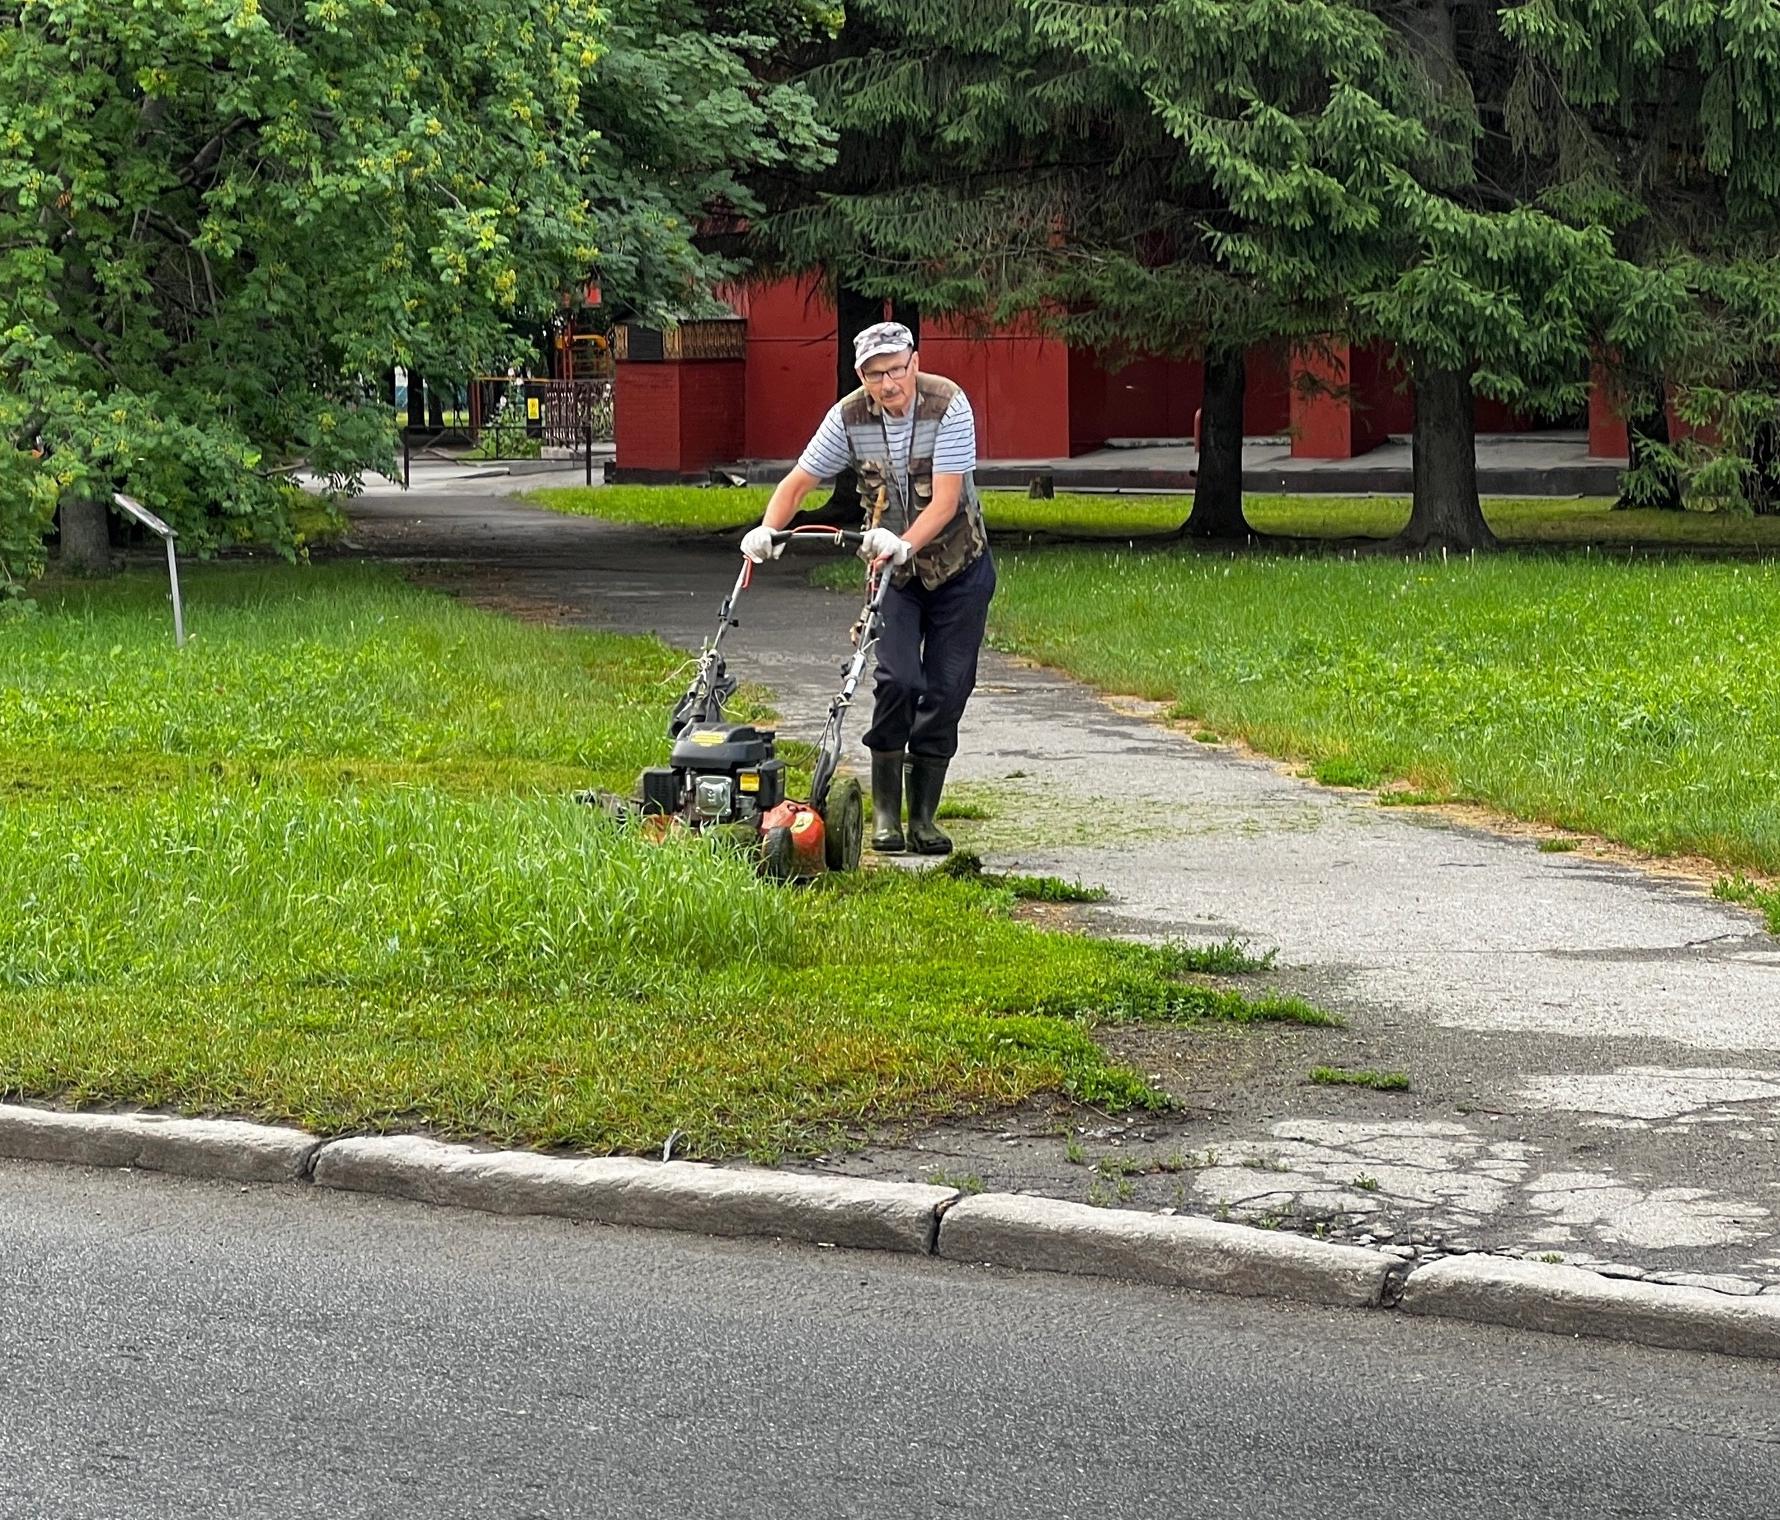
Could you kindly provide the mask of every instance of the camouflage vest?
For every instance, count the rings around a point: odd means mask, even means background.
[[[841,406],[853,465],[857,473],[866,527],[884,526],[901,536],[931,501],[933,490],[933,459],[941,418],[961,387],[941,376],[918,375],[913,434],[909,444],[908,485],[912,500],[904,501],[900,483],[901,459],[890,460],[891,447],[877,403],[863,387],[844,397]],[[946,527],[893,576],[893,584],[905,585],[913,573],[928,590],[943,584],[980,557],[988,544],[973,473],[964,475],[958,510]]]

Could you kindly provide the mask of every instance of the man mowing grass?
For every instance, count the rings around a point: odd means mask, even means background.
[[[770,535],[787,526],[809,492],[850,465],[858,474],[867,532],[859,555],[892,576],[877,653],[873,724],[862,740],[872,752],[873,850],[885,853],[947,854],[953,843],[934,823],[947,771],[958,746],[958,726],[976,680],[978,658],[996,580],[974,479],[976,449],[973,412],[963,390],[949,379],[920,373],[910,329],[888,321],[866,329],[854,342],[860,387],[831,408],[796,466],[774,490],[760,524],[742,537],[741,552],[757,562],[778,553]],[[906,837],[901,807],[905,776],[909,806]]]

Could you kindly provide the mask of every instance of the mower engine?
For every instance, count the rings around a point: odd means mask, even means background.
[[[887,574],[871,579],[866,609],[855,629],[854,646],[816,748],[809,802],[786,798],[786,765],[775,753],[776,731],[724,720],[723,708],[738,686],[726,667],[722,646],[727,630],[738,625],[734,611],[754,568],[745,557],[729,594],[719,607],[717,629],[701,651],[692,679],[668,720],[669,764],[643,771],[637,796],[626,798],[596,791],[577,794],[623,820],[641,813],[644,826],[657,839],[678,828],[730,838],[744,849],[753,849],[764,873],[785,880],[807,880],[828,871],[852,871],[859,867],[863,836],[863,792],[856,777],[837,775],[842,753],[842,725],[881,629],[883,599],[890,582]],[[824,527],[776,531],[773,541],[781,546],[804,540],[854,552],[863,536]]]
[[[641,781],[642,814],[674,820],[700,832],[732,828],[739,843],[758,843],[762,865],[770,875],[788,879],[815,876],[828,867],[825,830],[821,813],[806,804],[786,799],[785,763],[775,755],[775,731],[745,724],[688,726],[675,738],[667,766],[644,770]]]
[[[775,753],[775,731],[744,724],[690,725],[675,737],[667,766],[649,768],[641,774],[641,798],[645,814],[666,813],[700,825],[752,821],[784,799],[785,766]]]

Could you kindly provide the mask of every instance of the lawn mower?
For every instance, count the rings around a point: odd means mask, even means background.
[[[734,612],[757,567],[745,557],[734,584],[720,606],[716,631],[703,647],[689,685],[674,708],[666,729],[671,746],[668,764],[643,771],[637,795],[617,805],[622,814],[640,814],[644,828],[663,836],[676,827],[728,838],[753,851],[764,874],[783,880],[809,879],[826,871],[846,871],[858,868],[864,832],[862,791],[856,777],[838,777],[844,719],[881,629],[881,606],[890,579],[887,572],[870,577],[866,605],[854,629],[854,648],[820,734],[808,801],[786,798],[786,764],[776,753],[776,730],[724,721],[724,707],[739,685],[727,668],[722,646],[726,631],[739,624]],[[811,542],[854,552],[863,540],[861,533],[814,526],[775,532],[775,545]]]

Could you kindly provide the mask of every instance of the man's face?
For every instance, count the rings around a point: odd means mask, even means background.
[[[914,392],[918,367],[918,353],[910,349],[897,353],[877,354],[867,360],[856,372],[870,394],[884,407],[899,415]]]

